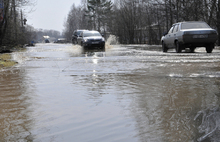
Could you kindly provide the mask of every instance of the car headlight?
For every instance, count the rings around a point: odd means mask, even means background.
[[[102,37],[102,41],[105,41],[104,37],[103,39]]]
[[[84,39],[84,42],[87,42],[88,40],[89,39]]]

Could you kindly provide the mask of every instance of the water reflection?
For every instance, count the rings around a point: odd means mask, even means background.
[[[219,132],[217,126],[218,120],[218,111],[217,111],[208,115],[202,115],[196,116],[199,111],[209,109],[214,112],[212,108],[218,108],[219,104],[216,100],[220,100],[215,96],[220,92],[219,88],[220,80],[218,64],[219,60],[218,53],[210,55],[196,53],[188,54],[184,53],[180,54],[172,53],[165,54],[161,52],[157,52],[156,47],[150,50],[147,48],[139,49],[131,47],[118,47],[107,50],[104,61],[97,53],[100,52],[84,52],[86,63],[82,68],[87,70],[86,75],[74,76],[74,82],[78,79],[87,92],[85,93],[88,99],[94,100],[96,105],[106,101],[105,98],[112,98],[112,96],[117,96],[117,100],[121,105],[123,109],[122,114],[129,114],[129,116],[135,120],[135,137],[138,137],[142,142],[151,141],[165,141],[169,142],[186,141],[217,141]],[[206,128],[201,130],[201,125],[206,123]],[[133,126],[131,121],[127,126]],[[213,58],[215,58],[215,62],[213,62]]]
[[[24,75],[25,73],[19,69],[11,69],[9,70],[1,71],[0,76],[0,130],[0,141],[18,141],[19,139],[23,141],[33,141],[34,137],[31,132],[33,121],[31,116],[32,112],[31,105],[32,105],[31,94],[32,91],[27,87],[31,87],[26,84],[25,76]]]
[[[84,76],[85,78],[81,80],[85,81],[83,82],[84,86],[88,89],[89,97],[91,97],[96,100],[99,100],[96,98],[98,98],[104,94],[105,94],[105,88],[107,84],[103,82],[105,82],[105,78],[103,78],[103,76],[99,74],[100,70],[100,68],[99,61],[105,57],[105,52],[102,52],[102,50],[98,50],[97,49],[93,50],[85,50],[84,55],[85,53],[86,61],[87,64],[86,64],[85,68],[91,70],[88,75]],[[91,62],[91,64],[89,60],[93,61]]]
[[[97,48],[93,49],[82,49],[84,48],[78,45],[71,45],[71,46],[69,45],[66,49],[65,47],[65,51],[69,53],[67,54],[70,54],[71,57],[89,57],[96,56],[101,57],[105,56],[105,53],[106,49],[95,49]]]
[[[90,99],[94,100],[97,105],[112,95],[116,95],[120,103],[122,103],[123,113],[127,114],[129,110],[130,116],[135,119],[136,135],[134,135],[144,142],[149,141],[166,141],[170,142],[185,141],[210,141],[208,140],[216,141],[218,138],[218,121],[217,117],[219,117],[218,110],[214,113],[213,108],[218,108],[219,105],[216,95],[220,92],[219,87],[219,69],[215,68],[211,69],[210,67],[214,67],[219,65],[212,62],[213,55],[218,60],[217,54],[208,55],[206,56],[196,53],[188,55],[184,54],[178,54],[174,53],[170,54],[166,54],[155,52],[157,50],[149,51],[142,51],[135,49],[120,48],[119,50],[113,49],[107,53],[105,65],[102,59],[98,58],[97,52],[85,52],[85,57],[89,60],[84,68],[90,67],[92,71],[87,74],[79,77],[74,76],[74,80],[80,77],[81,82],[87,91],[88,91],[86,96]],[[205,115],[200,113],[203,110],[208,110],[212,112]],[[205,129],[200,130],[202,125],[206,125]],[[125,58],[120,56],[129,56],[129,58]],[[197,116],[198,111],[200,115]]]
[[[152,141],[172,142],[183,141],[219,141],[219,87],[220,83],[219,64],[219,53],[215,53],[210,55],[194,53],[189,55],[188,54],[164,53],[160,52],[129,47],[119,47],[108,49],[105,52],[101,51],[82,51],[81,47],[69,45],[52,45],[40,45],[30,50],[29,59],[25,65],[26,72],[21,72],[22,67],[8,71],[1,72],[0,77],[0,141],[70,141],[74,139],[76,141],[121,141],[132,142],[141,141],[145,142]]]
[[[101,52],[105,52],[106,51],[105,47],[104,49],[95,48],[91,49],[83,49],[85,48],[82,49],[84,53],[88,53],[86,52],[90,53]]]
[[[123,90],[123,94],[119,93],[122,95],[130,96],[132,101],[130,107],[131,115],[135,117],[137,130],[139,132],[138,137],[141,137],[142,141],[167,141],[171,142],[182,141],[196,141],[197,139],[200,141],[209,139],[209,137],[215,141],[219,138],[217,131],[219,127],[219,113],[217,110],[216,106],[219,106],[219,98],[216,98],[215,94],[220,92],[218,84],[219,84],[219,79],[213,78],[187,78],[183,75],[177,77],[169,76],[171,77],[163,76],[154,76],[150,73],[146,73],[145,75],[128,74],[126,75],[118,76],[119,78],[124,84],[120,83],[120,81],[117,82],[119,89],[117,90]],[[202,131],[197,131],[200,129],[202,121],[199,117],[197,121],[193,120],[199,110],[206,108],[210,111],[210,107],[214,107],[216,112],[212,109],[207,115],[203,116],[203,121],[207,121],[209,122],[205,122],[206,128]],[[213,132],[216,132],[216,135],[214,136]],[[148,68],[145,72],[149,72]],[[206,119],[204,120],[204,116]]]
[[[94,57],[92,58],[99,57],[104,57],[105,55],[105,51],[101,50],[85,50],[84,53],[85,57]]]
[[[205,134],[197,139],[199,142],[209,138],[213,139],[211,140],[214,141],[218,141],[220,138],[218,130],[220,130],[220,112],[219,107],[215,107],[213,108],[209,108],[199,111],[195,117],[194,120],[197,120],[200,116],[201,114],[201,123],[198,128],[199,132],[199,133],[203,133]]]

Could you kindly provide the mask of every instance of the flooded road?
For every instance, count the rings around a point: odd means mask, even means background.
[[[195,53],[176,53],[172,50],[167,53],[163,53],[158,46],[139,46],[137,47],[129,45],[125,46],[108,46],[105,52],[100,51],[88,52],[84,51],[78,46],[74,46],[70,44],[37,44],[36,47],[29,47],[26,51],[22,52],[12,53],[14,59],[19,63],[16,67],[5,69],[0,72],[0,141],[13,141],[58,142],[62,141],[71,142],[168,142],[220,141],[220,134],[220,50],[215,49],[212,54],[207,54],[203,48],[196,49]]]

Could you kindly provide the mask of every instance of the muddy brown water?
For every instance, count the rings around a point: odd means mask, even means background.
[[[178,54],[171,50],[166,53],[162,53],[159,46],[149,46],[115,45],[107,46],[106,52],[100,51],[84,51],[78,46],[74,46],[70,44],[37,44],[36,47],[31,47],[26,50],[28,51],[12,53],[13,57],[19,64],[14,67],[4,69],[0,71],[0,141],[34,141],[39,142],[43,141],[106,142],[145,142],[210,141],[219,141],[219,130],[220,126],[219,121],[220,87],[220,50],[215,49],[212,54],[207,54],[204,49],[200,48],[194,53],[184,53]]]

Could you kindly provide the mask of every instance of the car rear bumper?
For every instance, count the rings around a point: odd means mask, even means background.
[[[217,35],[188,35],[184,35],[183,42],[186,43],[215,43],[217,39]],[[198,38],[196,37],[198,36]]]
[[[217,36],[218,36],[216,32],[212,30],[210,31],[197,31],[185,32],[185,33],[182,38],[183,39],[182,43],[185,44],[191,44],[201,46],[208,44],[215,43],[217,40]]]

